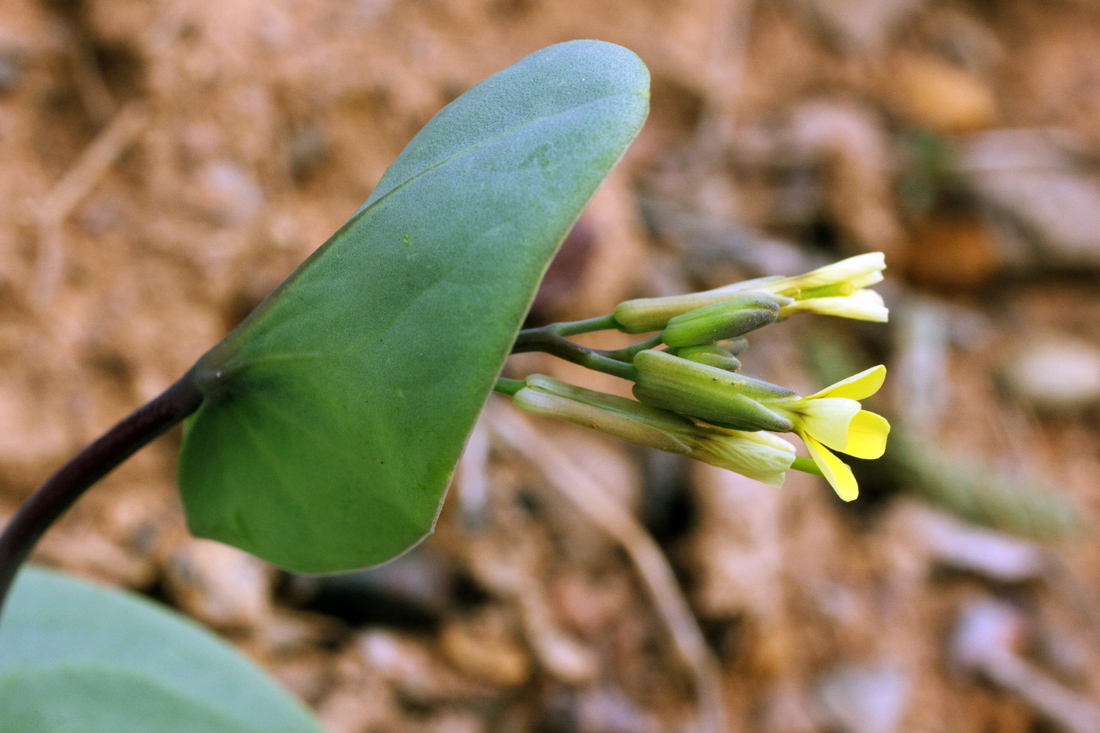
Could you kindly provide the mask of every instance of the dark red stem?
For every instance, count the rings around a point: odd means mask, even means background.
[[[52,476],[27,499],[0,535],[0,609],[17,572],[41,536],[90,487],[137,451],[198,409],[203,400],[189,373],[163,393],[131,414],[83,450]]]

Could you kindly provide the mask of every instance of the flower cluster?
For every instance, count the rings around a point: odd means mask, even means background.
[[[515,405],[529,412],[565,419],[635,443],[696,458],[780,487],[789,468],[803,468],[790,443],[770,432],[794,432],[804,441],[815,468],[846,502],[856,498],[859,490],[851,470],[833,451],[861,458],[879,458],[884,452],[890,425],[883,417],[863,409],[859,401],[876,393],[884,382],[885,366],[875,366],[805,398],[786,388],[741,374],[739,356],[748,344],[742,335],[797,313],[814,313],[883,322],[889,315],[880,295],[866,288],[881,281],[885,263],[881,252],[851,258],[799,276],[764,278],[688,295],[627,301],[616,307],[613,317],[615,327],[628,333],[660,332],[656,336],[622,353],[632,367],[635,401],[575,387],[539,374],[529,377],[512,393]]]
[[[685,295],[631,300],[617,305],[613,316],[626,333],[642,333],[664,329],[676,317],[711,306],[753,296],[770,298],[779,306],[777,317],[784,317],[798,313],[816,313],[886,323],[889,314],[880,295],[866,288],[883,280],[882,272],[885,268],[884,255],[880,252],[856,256],[795,277],[771,277],[735,283],[712,290]]]
[[[566,420],[641,445],[684,455],[734,471],[777,487],[782,486],[785,476],[795,457],[795,449],[788,441],[768,433],[740,431],[696,423],[682,416],[628,399],[574,386],[546,376],[536,374],[528,377],[523,388],[513,396],[514,404],[527,412]]]

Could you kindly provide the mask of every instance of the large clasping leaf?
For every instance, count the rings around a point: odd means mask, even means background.
[[[648,72],[634,53],[606,42],[578,41],[545,48],[478,84],[437,114],[398,157],[362,208],[225,340],[200,360],[192,372],[206,400],[187,424],[180,462],[180,487],[192,533],[232,544],[281,566],[302,572],[332,572],[378,564],[406,550],[431,530],[462,447],[504,361],[548,263],[581,210],[640,129],[648,110]]]
[[[70,733],[74,731],[95,731],[163,733],[322,733],[320,728],[303,706],[249,661],[205,629],[146,600],[44,570],[29,567],[21,572],[5,607],[0,632],[0,733]]]

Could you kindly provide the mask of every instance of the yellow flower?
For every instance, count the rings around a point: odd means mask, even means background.
[[[794,299],[794,302],[783,306],[780,311],[780,318],[797,313],[809,312],[885,323],[888,319],[888,310],[879,294],[866,288],[883,280],[882,272],[885,268],[884,253],[876,252],[849,258],[802,275],[768,282],[761,285],[755,289]]]
[[[805,443],[814,462],[843,501],[850,501],[858,497],[858,487],[850,468],[829,450],[830,449],[860,458],[874,459],[883,455],[890,426],[883,417],[862,409],[858,401],[876,393],[884,381],[886,369],[880,365],[843,380],[811,396],[766,402],[768,408],[794,422],[794,430]]]
[[[875,252],[851,257],[798,276],[770,280],[753,285],[753,289],[760,290],[795,298],[806,295],[823,288],[846,285],[854,291],[883,281],[882,272],[885,268],[885,260],[883,252]]]
[[[858,255],[795,277],[767,277],[727,285],[716,289],[684,295],[630,300],[619,304],[614,311],[614,317],[622,330],[628,333],[659,331],[667,327],[671,319],[699,309],[740,298],[769,296],[780,306],[779,319],[802,311],[872,321],[885,322],[888,318],[888,311],[879,295],[867,288],[883,280],[882,271],[886,268],[883,252]]]
[[[799,313],[814,313],[875,322],[887,322],[889,313],[880,295],[873,290],[854,290],[850,295],[815,297],[794,300],[795,302],[780,309],[780,318]]]

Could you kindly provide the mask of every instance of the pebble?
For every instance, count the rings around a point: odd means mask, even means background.
[[[871,665],[867,666],[841,666],[827,673],[816,686],[815,694],[819,716],[827,729],[848,733],[894,733],[900,729],[910,699],[912,684],[907,675],[892,666]]]
[[[989,598],[972,601],[964,607],[948,645],[950,661],[960,669],[970,671],[978,671],[1008,656],[1015,656],[1031,642],[1032,629],[1028,620],[1015,606],[1003,601]]]
[[[916,504],[899,505],[897,516],[907,534],[915,540],[928,554],[931,560],[941,566],[972,573],[996,582],[1007,583],[1022,583],[1039,579],[1045,572],[1047,563],[1041,547],[1034,543],[999,532],[970,525],[941,512]]]
[[[907,273],[918,285],[947,290],[977,290],[987,285],[1000,271],[1006,259],[1003,252],[1002,241],[980,216],[970,212],[943,213],[917,222],[913,226],[906,268]]]
[[[532,668],[531,660],[502,615],[490,611],[471,617],[450,622],[444,628],[440,636],[441,650],[449,662],[458,670],[478,680],[502,687],[513,687],[522,685],[530,679]]]
[[[1026,347],[1003,369],[1006,387],[1017,396],[1032,403],[1036,408],[1049,413],[1068,413],[1077,412],[1100,402],[1100,348],[1091,343],[1067,337],[1045,337],[1034,341],[1025,340]]]
[[[359,733],[370,730],[392,730],[396,728],[402,715],[400,706],[389,686],[382,680],[373,678],[363,681],[353,681],[337,687],[317,706],[317,717],[324,730],[330,733]]]
[[[240,550],[209,540],[189,539],[178,547],[168,560],[165,570],[165,586],[170,597],[185,612],[210,626],[221,629],[253,629],[269,618],[272,612],[271,589],[273,574],[270,566]]]
[[[228,226],[244,223],[252,220],[261,213],[264,205],[263,191],[251,175],[234,161],[220,159],[208,162],[200,170],[198,176],[198,191],[206,213],[213,222],[219,225]]]
[[[32,555],[33,560],[63,567],[68,570],[116,585],[131,588],[147,588],[155,581],[157,572],[156,564],[148,553],[139,553],[126,546],[112,541],[93,528],[81,528],[74,530],[48,533]]]
[[[591,684],[599,672],[599,660],[593,651],[588,647],[559,629],[544,626],[535,633],[528,631],[529,642],[541,666],[549,675],[566,684],[580,686]]]
[[[473,701],[486,701],[494,691],[460,674],[433,653],[426,639],[384,631],[370,631],[359,635],[352,651],[368,675],[377,675],[389,682],[404,701],[423,707],[431,707]]]
[[[576,733],[655,733],[661,729],[653,717],[642,710],[620,689],[615,687],[599,687],[577,692],[566,689],[558,690],[550,699],[541,716],[549,730]]]
[[[997,122],[996,100],[991,88],[975,74],[942,58],[930,55],[914,55],[904,57],[892,76],[898,104],[911,121],[934,130],[946,132],[964,132],[990,127]]]
[[[1047,265],[1086,265],[1100,268],[1100,179],[1081,170],[1075,155],[1078,141],[1062,130],[1000,130],[975,136],[962,146],[960,157],[965,174],[979,197],[1021,230],[1016,235],[1035,243],[1040,259]]]

